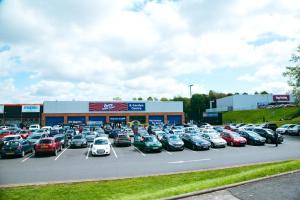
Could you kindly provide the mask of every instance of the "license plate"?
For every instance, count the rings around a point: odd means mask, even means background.
[[[153,149],[158,149],[158,147],[153,147]]]
[[[81,144],[77,144],[74,146],[81,146]]]
[[[14,155],[14,152],[7,152],[6,155]]]
[[[41,148],[45,148],[44,149],[49,147],[46,145],[41,145]]]

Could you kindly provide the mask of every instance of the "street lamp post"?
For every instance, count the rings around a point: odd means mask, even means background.
[[[192,90],[191,89],[193,85],[192,83],[190,86],[189,84],[190,92],[190,98],[192,98]]]

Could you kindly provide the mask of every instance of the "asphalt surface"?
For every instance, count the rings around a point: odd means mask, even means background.
[[[250,183],[225,190],[215,192],[187,198],[184,198],[184,200],[284,200],[300,200],[300,172],[295,173],[271,178],[256,182]]]
[[[77,149],[66,149],[59,153],[57,157],[51,156],[35,157],[29,154],[22,158],[0,159],[0,185],[14,184],[58,182],[78,180],[115,178],[150,175],[185,171],[225,167],[244,164],[273,161],[291,159],[300,159],[300,137],[296,136],[295,137],[285,136],[285,142],[277,147],[269,144],[262,146],[229,147],[218,149],[212,149],[208,151],[194,151],[187,149],[180,152],[172,152],[164,151],[160,153],[143,153],[133,147],[113,147],[111,155],[102,157],[92,157],[88,152],[89,148]]]

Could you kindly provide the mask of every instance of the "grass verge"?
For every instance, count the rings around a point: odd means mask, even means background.
[[[155,199],[192,192],[241,182],[249,180],[268,176],[295,170],[300,169],[300,160],[291,160],[287,161],[261,164],[222,169],[192,172],[168,175],[143,177],[137,178],[132,178],[116,180],[89,182],[59,184],[35,186],[30,186],[7,188],[0,188],[0,198],[8,200],[15,199],[20,199],[24,200],[29,199],[40,199],[38,200],[49,199],[53,200],[62,199],[66,200],[70,199],[74,200],[93,199],[145,199]]]

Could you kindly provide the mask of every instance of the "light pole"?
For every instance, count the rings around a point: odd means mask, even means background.
[[[190,92],[190,98],[192,98],[192,90],[191,89],[193,85],[192,83],[190,86],[189,84]]]

